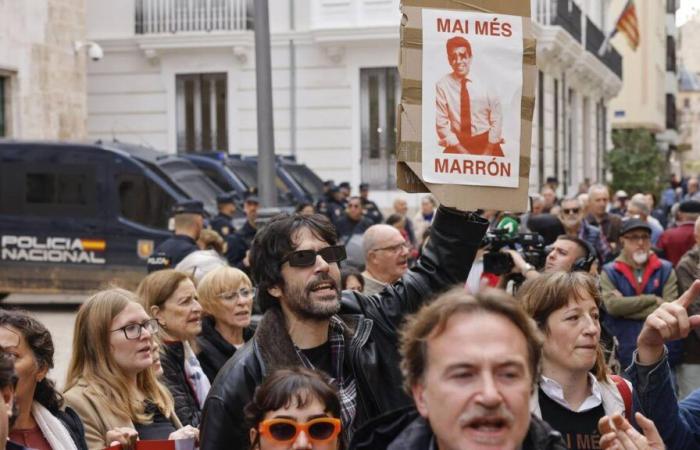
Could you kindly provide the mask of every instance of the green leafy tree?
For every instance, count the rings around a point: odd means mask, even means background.
[[[606,156],[606,162],[613,176],[612,187],[613,192],[620,189],[627,191],[630,195],[639,192],[653,192],[658,194],[662,188],[663,181],[666,176],[667,166],[665,155],[657,148],[654,136],[651,132],[641,129],[614,130],[612,136],[614,148]]]

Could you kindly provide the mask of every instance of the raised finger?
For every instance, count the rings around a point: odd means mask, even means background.
[[[679,327],[679,321],[677,317],[670,311],[667,308],[661,307],[655,311],[655,316],[663,321],[666,325],[667,332],[668,336],[664,333],[664,337],[677,336],[680,334]]]
[[[693,301],[700,293],[700,280],[696,280],[689,289],[684,292],[674,303],[676,303],[687,309]]]
[[[610,422],[610,420],[611,420],[609,416],[604,416],[599,420],[598,424],[598,428],[601,434],[602,435],[610,433],[614,431],[614,429]]]
[[[607,450],[614,449],[616,444],[617,440],[615,432],[608,432],[610,433],[603,434],[600,440],[600,446],[602,450]]]

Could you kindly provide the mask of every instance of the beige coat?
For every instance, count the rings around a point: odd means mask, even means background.
[[[124,427],[135,428],[133,422],[127,418],[117,416],[111,413],[107,405],[107,399],[97,395],[89,386],[85,380],[80,379],[77,384],[64,393],[64,397],[66,405],[72,408],[79,416],[83,423],[85,432],[85,439],[89,450],[101,450],[109,446],[109,442],[106,442],[106,435],[108,431],[120,427]],[[183,427],[177,417],[173,414],[170,418],[175,428],[178,429]]]

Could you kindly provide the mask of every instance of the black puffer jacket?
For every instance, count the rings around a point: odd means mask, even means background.
[[[385,415],[367,424],[355,436],[350,446],[350,450],[430,450],[434,435],[427,421],[420,416],[414,407],[408,407]],[[567,449],[559,433],[541,419],[531,415],[530,427],[521,448],[523,450],[563,450]]]
[[[200,348],[197,357],[204,372],[212,384],[219,371],[228,360],[233,356],[236,351],[236,347],[229,343],[215,328],[215,319],[210,316],[205,316],[202,321],[202,331],[197,338],[197,342]],[[243,338],[245,342],[249,341],[252,337],[254,333],[254,327],[248,327],[243,330]]]
[[[190,425],[194,427],[199,427],[201,420],[202,412],[196,397],[190,385],[185,372],[184,363],[184,348],[182,342],[166,342],[161,348],[161,363],[163,370],[163,381],[173,397],[175,413],[181,422],[183,426]]]
[[[353,424],[355,429],[372,418],[394,409],[408,405],[412,402],[402,391],[398,347],[398,329],[406,316],[418,310],[435,292],[444,290],[457,283],[463,284],[471,267],[477,248],[487,228],[487,222],[476,216],[441,207],[437,212],[431,232],[431,238],[420,261],[397,282],[378,294],[370,297],[344,290],[340,318],[344,325],[347,365],[353,369],[357,383],[357,409]],[[243,416],[243,408],[251,399],[255,389],[269,373],[280,367],[301,365],[285,327],[284,318],[279,308],[273,307],[266,312],[257,329],[255,336],[224,365],[211,389],[205,405],[201,430],[201,450],[216,450],[224,448],[243,449],[249,448],[248,431]]]

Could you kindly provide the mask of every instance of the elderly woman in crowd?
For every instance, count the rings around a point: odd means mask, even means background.
[[[198,343],[201,350],[198,355],[200,365],[212,383],[219,370],[234,353],[239,348],[253,336],[254,331],[251,325],[251,317],[253,300],[255,292],[247,275],[239,269],[228,267],[221,267],[207,274],[200,282],[197,289],[198,296],[204,312],[204,317],[202,321],[202,331],[198,338]]]
[[[160,336],[162,338],[161,363],[163,370],[163,381],[174,398],[176,415],[183,424],[198,427],[201,420],[201,411],[210,387],[210,383],[201,366],[191,345],[202,330],[202,308],[198,300],[198,295],[191,277],[185,273],[174,270],[162,270],[149,274],[139,285],[136,294],[147,312],[156,319],[161,329]]]
[[[82,421],[70,407],[63,408],[63,398],[54,388],[54,383],[46,377],[53,365],[54,347],[50,333],[40,322],[23,312],[2,310],[0,314],[0,345],[13,358],[18,381],[15,393],[15,401],[18,406],[19,413],[9,435],[10,440],[27,447],[42,450],[86,450]]]
[[[306,368],[296,367],[288,369],[280,369],[274,372],[256,389],[253,399],[245,408],[246,421],[250,426],[251,450],[294,450],[298,449],[331,450],[338,450],[343,448],[341,436],[340,403],[336,389],[330,385],[327,379],[319,373]]]
[[[601,297],[593,277],[583,272],[552,272],[526,282],[518,292],[518,297],[545,337],[543,349],[542,372],[538,388],[533,395],[531,406],[533,413],[546,421],[562,434],[569,448],[575,448],[577,441],[595,442],[599,439],[598,422],[602,417],[622,413],[629,417],[632,413],[632,396],[631,385],[620,377],[611,375],[605,363],[600,342],[601,329],[599,308],[601,303]]]
[[[95,294],[83,303],[76,317],[73,341],[73,351],[68,370],[66,388],[64,395],[66,403],[78,413],[84,425],[86,442],[89,449],[100,450],[116,442],[128,447],[137,440],[198,438],[198,430],[192,427],[183,427],[174,412],[172,398],[164,385],[158,382],[153,367],[152,349],[154,336],[158,331],[158,323],[148,316],[134,294],[122,289],[110,289]]]

